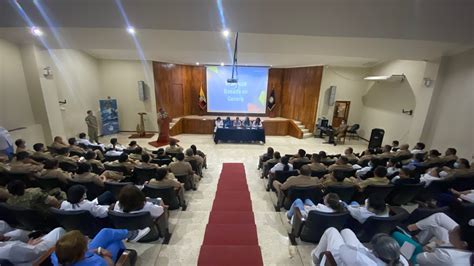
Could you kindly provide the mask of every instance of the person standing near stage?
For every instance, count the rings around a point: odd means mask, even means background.
[[[93,142],[99,143],[98,134],[98,122],[96,117],[94,116],[92,111],[90,110],[87,111],[87,116],[85,119],[88,129],[88,133],[90,141]]]

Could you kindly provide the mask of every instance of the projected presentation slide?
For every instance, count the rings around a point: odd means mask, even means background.
[[[264,67],[238,67],[238,83],[228,83],[227,81],[232,75],[232,66],[207,66],[207,96],[208,104],[207,106],[208,112],[229,113],[265,113],[268,76],[268,68]]]

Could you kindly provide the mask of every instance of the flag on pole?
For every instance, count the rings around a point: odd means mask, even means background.
[[[206,108],[207,104],[206,96],[205,95],[201,84],[199,96],[199,106],[203,111]]]
[[[272,91],[267,101],[267,107],[271,112],[275,106],[275,93],[273,88]]]

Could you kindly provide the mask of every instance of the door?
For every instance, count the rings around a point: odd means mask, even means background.
[[[347,124],[347,120],[349,113],[350,105],[350,101],[336,101],[335,104],[334,110],[332,123],[332,127],[338,128],[342,121],[342,120],[346,121],[346,125]]]

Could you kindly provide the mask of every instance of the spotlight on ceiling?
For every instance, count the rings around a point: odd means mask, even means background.
[[[227,30],[223,30],[222,33],[222,35],[227,38],[230,34],[230,31],[226,29]]]
[[[224,64],[225,63],[221,62],[220,66],[224,66]]]
[[[31,29],[31,33],[36,36],[42,36],[43,34],[43,33],[40,29],[36,27],[32,27]]]
[[[198,62],[196,62],[196,65],[199,66],[201,64]]]
[[[136,32],[134,27],[130,26],[128,27],[127,28],[127,32],[130,34],[134,35]]]

